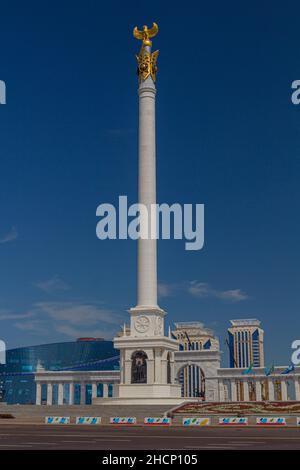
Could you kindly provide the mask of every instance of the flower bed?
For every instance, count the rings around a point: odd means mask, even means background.
[[[276,414],[280,413],[287,414],[300,414],[300,402],[280,402],[225,402],[207,403],[203,402],[195,403],[187,403],[182,405],[173,411],[174,414],[191,414],[195,415],[208,414],[224,414],[232,415],[261,414],[261,413]]]

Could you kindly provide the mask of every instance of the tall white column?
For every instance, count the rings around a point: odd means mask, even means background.
[[[92,399],[95,398],[97,398],[97,384],[98,383],[94,382],[92,384]]]
[[[299,379],[300,378],[296,377],[294,379],[295,396],[295,400],[299,401],[300,399],[300,388]]]
[[[58,386],[58,405],[63,405],[63,394],[64,388],[63,383],[59,383]]]
[[[47,384],[47,405],[51,406],[53,403],[53,389],[52,384],[53,383],[49,382]]]
[[[262,401],[262,395],[261,384],[260,380],[256,380],[255,383],[255,389],[256,397],[256,401]]]
[[[36,382],[36,405],[41,405],[41,384],[40,382]]]
[[[69,405],[73,405],[74,403],[74,383],[72,382],[70,382],[69,387]]]
[[[269,379],[268,382],[269,401],[274,401],[275,398],[274,393],[274,383],[272,379]]]
[[[281,380],[281,399],[282,401],[286,401],[288,400],[287,389],[287,384],[286,380],[282,379],[284,380]]]
[[[107,398],[108,396],[108,385],[107,383],[103,383],[103,398]]]
[[[231,401],[233,402],[237,401],[237,385],[235,380],[231,380],[230,382],[231,388]]]
[[[139,203],[145,205],[148,210],[148,214],[150,217],[151,209],[151,205],[156,204],[156,159],[155,136],[155,103],[156,87],[150,75],[145,81],[140,81],[138,92],[139,96],[139,177],[138,184],[139,198]],[[157,307],[157,270],[156,247],[156,239],[151,239],[148,235],[148,239],[138,238],[138,266],[137,307]],[[145,224],[141,221],[141,233],[150,234]]]
[[[86,386],[85,382],[81,382],[80,387],[80,401],[81,405],[85,405],[86,403]]]
[[[244,380],[243,383],[243,389],[244,401],[247,402],[250,400],[249,395],[249,385],[247,380]]]

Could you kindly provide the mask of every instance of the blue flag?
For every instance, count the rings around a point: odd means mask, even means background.
[[[265,375],[268,376],[270,375],[275,371],[274,364],[269,368],[265,368]]]
[[[243,376],[244,375],[250,374],[253,368],[253,363],[251,363],[249,367],[242,372]]]
[[[281,374],[289,374],[289,373],[294,371],[295,369],[295,368],[294,364],[291,364],[291,365],[287,367],[284,371],[281,372]]]

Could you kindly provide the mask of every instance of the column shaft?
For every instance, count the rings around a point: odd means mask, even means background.
[[[260,380],[256,380],[255,383],[255,389],[256,397],[256,401],[262,401],[262,395],[261,384]]]
[[[140,82],[138,94],[139,92],[139,203],[144,205],[148,210],[148,223],[141,222],[140,229],[143,234],[149,238],[146,239],[138,238],[138,283],[137,302],[138,306],[157,306],[157,271],[156,248],[156,239],[150,239],[149,223],[149,219],[151,211],[151,205],[156,204],[156,160],[155,137],[155,99],[156,89],[151,77],[144,81]]]
[[[108,385],[107,383],[103,383],[103,398],[107,398],[108,396]]]
[[[72,382],[70,382],[69,387],[69,405],[73,405],[74,403],[74,383]]]
[[[231,388],[231,401],[233,402],[237,401],[237,385],[235,380],[231,380],[230,382]]]
[[[36,382],[36,405],[41,405],[41,384],[40,382]]]
[[[247,380],[246,380],[244,381],[243,382],[243,389],[244,401],[247,402],[250,400],[249,395],[249,385]]]
[[[47,405],[51,406],[53,403],[53,391],[52,384],[53,383],[49,382],[47,384]]]
[[[92,399],[97,398],[97,383],[93,382],[92,385]]]
[[[274,401],[275,397],[274,396],[274,383],[272,379],[269,379],[268,382],[269,399],[269,401]]]
[[[59,383],[58,386],[58,405],[63,405],[63,394],[64,396],[63,392],[64,390],[63,383]]]
[[[286,380],[282,379],[284,380],[281,380],[281,397],[282,401],[286,401],[288,400],[287,389],[287,384]]]
[[[86,386],[85,382],[81,382],[80,391],[80,401],[81,405],[85,405],[86,403]]]
[[[300,378],[296,377],[294,379],[295,396],[295,400],[299,401],[300,399],[300,388],[299,379]]]

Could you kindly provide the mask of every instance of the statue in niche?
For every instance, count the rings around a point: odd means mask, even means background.
[[[147,355],[142,351],[136,351],[132,356],[132,378],[131,383],[147,383]]]

